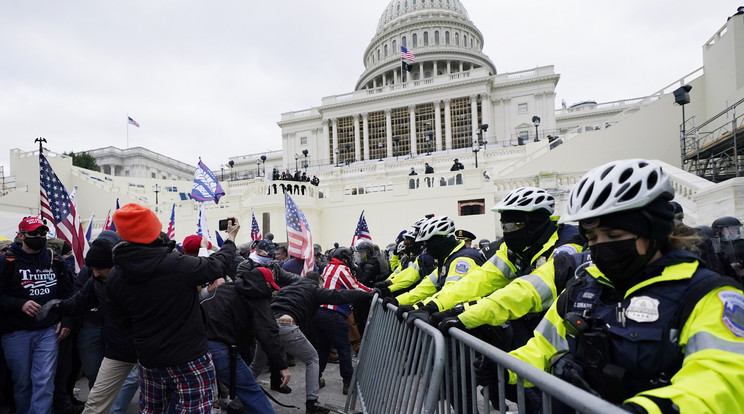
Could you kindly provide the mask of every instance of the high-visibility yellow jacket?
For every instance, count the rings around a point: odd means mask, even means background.
[[[666,372],[670,378],[666,386],[651,386],[628,397],[625,402],[638,404],[650,413],[661,413],[663,407],[678,406],[681,413],[744,413],[744,302],[744,296],[741,289],[729,286],[714,287],[700,299],[688,302],[695,305],[685,320],[680,321],[682,328],[673,330],[669,315],[676,314],[688,298],[687,294],[706,277],[712,272],[700,268],[696,258],[678,254],[685,260],[666,260],[659,274],[635,285],[627,291],[621,301],[604,299],[612,295],[596,293],[612,288],[610,283],[595,266],[590,265],[583,270],[592,278],[585,287],[568,287],[561,298],[552,305],[535,331],[535,335],[526,345],[511,352],[516,357],[546,371],[551,367],[551,357],[560,352],[576,355],[577,338],[567,334],[561,313],[573,309],[589,309],[587,317],[613,309],[602,318],[599,326],[606,324],[612,349],[609,362],[630,372],[644,369],[662,359],[677,358],[678,372]],[[686,289],[683,295],[665,295],[681,288]],[[516,374],[509,372],[509,381],[516,384]],[[589,300],[601,301],[595,308],[587,304]],[[590,295],[587,286],[601,286]],[[670,344],[676,348],[669,353]],[[676,330],[679,337],[671,336]],[[652,353],[658,348],[659,354]]]

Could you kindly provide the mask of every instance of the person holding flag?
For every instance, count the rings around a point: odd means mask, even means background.
[[[355,247],[357,243],[363,241],[367,241],[372,242],[371,234],[370,233],[364,215],[364,211],[362,211],[351,243],[351,248]]]
[[[262,239],[262,235],[256,219],[252,208],[251,211],[252,215],[251,234],[251,240],[254,241],[260,240]]]
[[[287,236],[288,244],[287,251],[290,256],[297,257],[304,260],[304,265],[301,276],[304,276],[315,268],[315,258],[311,233],[307,219],[288,194],[285,193]]]

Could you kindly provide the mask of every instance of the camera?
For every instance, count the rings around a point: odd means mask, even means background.
[[[230,221],[233,226],[235,223],[234,219],[232,218],[228,218],[230,219],[225,219],[219,220],[219,229],[220,231],[224,231],[227,230],[228,226],[228,221]]]

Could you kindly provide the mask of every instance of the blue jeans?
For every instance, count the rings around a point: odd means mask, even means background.
[[[256,381],[250,370],[238,353],[236,368],[236,395],[241,401],[246,409],[249,413],[275,413],[265,394]],[[208,340],[209,349],[213,359],[218,380],[225,386],[230,386],[230,363],[228,346],[222,342]]]
[[[16,331],[2,336],[2,345],[8,366],[11,370],[14,383],[14,392],[17,414],[46,414],[52,412],[53,393],[57,359],[57,339],[54,326],[45,329],[30,331]]]
[[[320,308],[313,318],[313,322],[317,335],[317,339],[320,373],[322,374],[326,366],[331,347],[335,348],[338,354],[340,373],[344,384],[349,385],[351,381],[353,373],[352,356],[352,351],[349,339],[349,328],[346,318],[340,313],[336,311]]]
[[[139,370],[136,364],[130,372],[123,384],[116,398],[109,414],[125,414],[139,387]]]
[[[81,329],[78,336],[78,350],[82,367],[88,381],[89,389],[92,389],[94,384],[104,356],[105,346],[101,333],[101,328],[95,328],[91,327]]]

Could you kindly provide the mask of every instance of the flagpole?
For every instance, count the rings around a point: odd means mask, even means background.
[[[129,137],[128,133],[129,121],[128,113],[127,112],[126,131],[126,149],[128,149],[129,145]]]
[[[39,144],[39,162],[41,159],[41,157],[43,153],[43,143],[47,142],[45,138],[43,137],[37,137],[34,142],[38,142]],[[38,214],[41,218],[41,191],[39,191],[38,195],[37,193],[38,199]],[[39,168],[39,182],[40,184],[41,176],[41,171]]]

